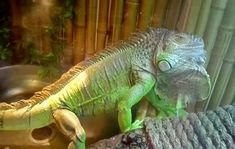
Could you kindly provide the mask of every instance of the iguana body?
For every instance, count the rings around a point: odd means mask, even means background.
[[[125,41],[106,49],[106,51],[97,55],[90,59],[80,63],[72,68],[57,81],[36,94],[28,100],[23,100],[16,103],[8,104],[4,103],[0,104],[0,130],[16,130],[42,127],[51,123],[55,122],[61,131],[71,139],[77,147],[84,147],[85,133],[77,117],[82,116],[95,115],[112,111],[117,110],[120,129],[126,131],[138,127],[139,123],[132,123],[131,114],[131,107],[140,101],[143,96],[147,96],[148,100],[157,108],[157,103],[155,103],[156,93],[161,97],[166,99],[195,100],[206,97],[208,93],[209,80],[206,72],[202,65],[203,61],[203,43],[201,39],[185,34],[178,34],[174,32],[163,29],[149,29],[147,32],[137,33],[127,41]],[[186,50],[186,55],[173,53],[180,49]],[[192,85],[191,89],[184,91],[184,89],[188,84]],[[169,91],[173,87],[178,88],[174,92]],[[198,48],[199,53],[193,53]],[[201,89],[207,90],[201,94]],[[194,78],[187,79],[187,75]],[[193,50],[191,55],[189,52],[190,49]],[[177,80],[172,79],[172,76],[177,78]],[[193,94],[189,93],[193,91]]]

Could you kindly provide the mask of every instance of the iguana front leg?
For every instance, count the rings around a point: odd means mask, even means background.
[[[134,85],[132,86],[128,92],[122,99],[118,104],[118,118],[119,126],[122,132],[125,132],[134,129],[138,128],[140,124],[138,121],[132,123],[132,115],[131,110],[132,106],[139,102],[142,98],[144,96],[149,92],[154,85],[155,83],[155,79],[153,75],[149,73],[145,72],[139,72],[138,75],[138,80],[136,80]]]
[[[146,96],[147,99],[155,109],[160,111],[159,115],[161,115],[162,117],[162,115],[170,117],[175,116],[179,117],[183,117],[186,116],[187,112],[184,109],[183,103],[182,102],[182,98],[179,98],[177,101],[176,107],[173,107],[173,105],[169,105],[166,101],[160,99],[157,94],[154,90],[154,88],[152,88],[148,93]]]
[[[72,112],[66,109],[58,109],[54,111],[53,114],[55,121],[56,124],[58,128],[65,136],[69,137],[69,138],[72,142],[69,144],[68,149],[85,149],[85,143],[86,137],[84,129],[83,129],[77,116]]]

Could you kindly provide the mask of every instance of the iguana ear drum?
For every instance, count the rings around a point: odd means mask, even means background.
[[[166,60],[162,60],[158,62],[158,66],[161,71],[164,72],[171,69],[172,68],[171,64],[167,61]]]

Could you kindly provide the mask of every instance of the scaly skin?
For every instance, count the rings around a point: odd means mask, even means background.
[[[97,55],[90,59],[80,63],[72,68],[57,81],[32,97],[28,101],[23,100],[19,102],[10,104],[4,103],[0,104],[0,130],[16,130],[42,127],[51,123],[56,123],[61,132],[68,136],[72,141],[69,147],[84,148],[85,137],[85,133],[77,117],[82,116],[96,115],[112,111],[117,110],[118,114],[118,120],[121,131],[125,132],[140,127],[141,121],[132,122],[131,108],[142,99],[145,95],[148,100],[155,108],[159,108],[157,102],[157,96],[163,99],[179,101],[179,103],[185,103],[206,98],[210,89],[209,78],[203,66],[204,61],[203,44],[202,40],[193,36],[166,30],[167,29],[150,29],[146,32],[136,33],[129,40],[121,42],[109,48],[104,52]]]

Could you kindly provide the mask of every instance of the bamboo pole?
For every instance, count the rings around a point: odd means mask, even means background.
[[[176,27],[176,29],[180,32],[185,32],[186,28],[187,21],[189,16],[190,8],[191,8],[192,0],[183,0],[182,7],[179,17]]]
[[[134,32],[136,28],[137,16],[137,12],[139,8],[139,0],[126,0],[125,3],[124,16],[123,21],[124,19],[123,23],[122,36],[123,39],[127,39],[129,37],[130,33]]]
[[[207,60],[206,65],[208,65],[208,64],[212,50],[214,46],[216,39],[218,31],[218,29],[223,17],[225,6],[226,8],[227,0],[213,0],[212,3],[210,13],[206,27],[206,29],[203,37],[204,39],[205,44],[205,48],[207,51]]]
[[[210,59],[210,56],[215,43],[217,34],[218,34],[218,30],[219,26],[221,23],[223,17],[225,6],[226,8],[227,0],[222,0],[224,1],[218,0],[213,0],[212,2],[210,11],[209,16],[207,23],[205,32],[204,33],[203,37],[205,44],[205,48],[207,52],[207,60],[205,66],[207,66]],[[198,109],[202,109],[206,110],[207,107],[210,99],[208,97],[208,100],[202,102],[196,106]]]
[[[73,47],[74,45],[73,52],[73,63],[75,64],[83,60],[85,55],[85,36],[86,18],[86,0],[77,0],[75,4],[74,10],[75,10],[74,26],[74,30]]]
[[[141,0],[140,10],[139,14],[138,27],[140,30],[144,30],[147,29],[148,26],[150,26],[151,16],[153,13],[154,0]]]
[[[89,57],[93,55],[95,53],[96,49],[95,50],[96,30],[96,20],[97,14],[96,16],[97,10],[97,0],[88,0],[87,3],[88,1],[87,7],[88,5],[87,10],[87,20],[86,37],[86,52],[85,57]]]
[[[118,41],[120,38],[121,30],[121,26],[123,15],[124,0],[113,0],[112,2],[111,11],[110,26],[110,30],[111,36],[110,34],[109,42],[113,43],[114,42]]]
[[[168,0],[157,0],[154,5],[155,5],[155,6],[152,18],[152,26],[155,27],[162,27],[165,17],[166,10],[167,6]]]
[[[17,46],[17,43],[20,43],[21,38],[22,34],[22,30],[21,17],[22,16],[21,11],[21,5],[20,1],[16,0],[10,0],[11,21],[10,29],[11,31],[11,38],[10,36],[11,43],[13,43],[17,48],[15,48],[15,49],[12,56],[12,61],[13,63],[17,63],[21,58],[22,55],[24,55],[24,51],[21,50],[23,49],[19,49],[20,46]]]
[[[108,14],[109,4],[109,0],[102,0],[101,2],[100,0],[99,7],[99,16],[98,20],[99,20],[98,24],[97,33],[97,51],[102,51],[100,50],[104,49],[106,41],[107,32]]]
[[[235,65],[233,62],[233,70],[230,76],[230,78],[228,82],[228,84],[225,90],[223,97],[223,102],[221,102],[221,105],[233,104],[231,103],[235,102],[235,76],[234,78],[235,74]],[[233,49],[234,50],[235,52],[235,49]]]
[[[73,43],[73,28],[72,21],[73,20],[69,19],[67,21],[66,19],[65,28],[65,46],[63,52],[63,65],[65,65],[69,67],[73,64],[73,53],[72,49]]]
[[[171,29],[175,29],[176,27],[177,22],[180,14],[179,15],[180,11],[182,2],[182,0],[171,0],[168,2],[167,13],[166,11],[166,16],[164,24],[164,27]]]
[[[216,106],[220,105],[218,104],[223,105],[230,104],[229,101],[231,102],[231,99],[229,99],[223,98],[224,93],[230,77],[232,77],[231,74],[233,70],[233,66],[235,62],[235,33],[233,33],[233,36],[229,47],[225,57],[223,61],[223,64],[221,68],[220,73],[216,82],[216,85],[212,94],[211,99],[218,101]],[[235,89],[235,86],[234,87]]]
[[[21,27],[21,9],[20,9],[21,7],[20,2],[16,0],[10,0],[11,14],[11,30],[12,36],[16,41],[18,37],[19,39],[20,34],[19,36],[19,30],[20,32],[19,28]]]
[[[230,42],[232,38],[233,32],[235,28],[235,22],[234,11],[235,1],[233,0],[229,0],[227,4],[227,6],[225,10],[223,19],[221,25],[219,29],[218,35],[214,46],[213,51],[211,55],[211,58],[209,62],[207,70],[211,77],[212,90],[215,86],[215,84],[217,80],[225,55],[227,52]],[[217,97],[213,98],[211,98],[207,104],[209,109],[215,109],[219,103],[219,98]],[[221,84],[217,84],[219,88],[221,87]],[[215,93],[216,95],[218,94],[216,93]]]
[[[209,17],[210,9],[212,1],[213,0],[202,0],[202,2],[200,12],[197,23],[195,30],[195,33],[200,36],[203,37],[205,31],[208,18]]]
[[[185,31],[189,33],[194,33],[196,26],[199,15],[200,10],[201,6],[202,0],[192,0],[191,8],[189,14],[189,16],[187,22]]]

